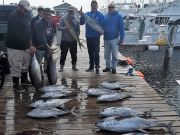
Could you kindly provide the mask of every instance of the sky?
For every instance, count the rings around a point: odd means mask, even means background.
[[[55,6],[59,5],[63,3],[62,0],[27,0],[29,1],[31,6],[40,6],[52,8]],[[64,0],[64,2],[66,2],[70,4],[78,9],[80,9],[81,5],[83,7],[83,11],[89,11],[90,9],[90,4],[91,0]],[[100,7],[105,6],[106,0],[97,0],[98,2],[99,8],[102,8]],[[18,3],[20,1],[18,0],[4,0],[4,4],[14,3]],[[0,0],[0,4],[3,4],[3,0]]]
[[[37,7],[41,5],[42,6],[52,8],[59,5],[63,3],[62,0],[27,0],[30,2],[31,6],[35,6]],[[80,9],[81,5],[83,7],[83,11],[88,11],[90,10],[90,6],[91,0],[64,0],[64,2],[66,2],[70,4],[78,9]],[[112,2],[113,0],[95,0],[98,2],[99,8],[106,7],[108,2]],[[3,4],[3,1],[4,1],[5,4],[14,3],[18,3],[19,1],[20,0],[0,0],[0,4]],[[116,2],[125,2],[123,1],[129,2],[134,1],[138,2],[139,1],[143,1],[141,0],[114,0]],[[144,3],[147,3],[149,0],[145,0],[144,1]],[[151,1],[158,1],[156,0],[150,0]],[[163,1],[164,0],[157,0],[159,1]]]

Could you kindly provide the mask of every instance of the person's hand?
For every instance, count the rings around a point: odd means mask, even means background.
[[[124,46],[123,41],[119,41],[118,46],[119,51],[120,49],[123,50],[124,48]]]
[[[31,53],[35,53],[36,51],[36,49],[32,44],[29,48],[29,49]]]
[[[49,54],[53,54],[54,53],[54,49],[50,48],[49,47],[48,52]]]
[[[70,30],[70,28],[71,27],[67,26],[66,25],[65,30]]]

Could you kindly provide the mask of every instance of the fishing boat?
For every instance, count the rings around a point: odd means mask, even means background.
[[[128,31],[126,31],[125,44],[133,44],[131,43],[140,44],[156,44],[157,40],[162,37],[163,37],[168,40],[168,33],[170,33],[171,28],[170,30],[169,22],[178,20],[179,18],[180,20],[180,1],[176,0],[171,1],[163,0],[164,1],[160,2],[157,1],[153,3],[152,0],[148,5],[143,8],[136,14],[135,15],[137,19],[130,25],[130,30]],[[139,40],[139,30],[138,32],[139,24],[139,19],[143,17],[144,18],[145,26],[143,34],[143,39],[141,40]],[[180,39],[178,39],[180,32],[178,28],[178,26],[175,31],[173,45],[176,47],[180,46]]]

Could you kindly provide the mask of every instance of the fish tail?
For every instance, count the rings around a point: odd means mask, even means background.
[[[176,135],[175,131],[173,130],[172,125],[175,121],[172,121],[167,124],[165,124],[165,126],[167,129],[169,134],[172,135]],[[164,125],[163,122],[162,124]]]
[[[79,117],[74,111],[76,107],[75,105],[71,110],[71,112],[70,110],[71,114],[76,115],[74,116]]]
[[[79,43],[80,50],[82,51],[82,47],[86,49],[81,42],[77,42]]]

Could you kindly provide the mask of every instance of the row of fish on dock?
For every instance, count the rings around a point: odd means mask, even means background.
[[[63,85],[53,85],[51,84],[56,84],[57,80],[56,69],[53,59],[50,59],[48,63],[50,67],[48,67],[48,79],[51,85],[49,86],[46,86],[40,89],[40,85],[42,81],[40,68],[39,68],[37,60],[34,55],[31,61],[30,73],[30,77],[33,85],[37,90],[38,88],[42,92],[41,99],[34,102],[29,105],[32,109],[27,114],[28,117],[37,118],[43,118],[56,117],[71,113],[77,116],[74,112],[75,107],[68,111],[62,109],[64,104],[72,100],[68,98],[66,100],[64,97],[74,96],[77,95],[77,91],[69,89],[69,88]],[[141,112],[128,107],[122,107],[119,106],[115,107],[106,108],[99,112],[99,116],[106,117],[96,122],[95,124],[99,129],[115,132],[131,132],[140,131],[144,133],[148,133],[143,129],[148,129],[154,127],[166,127],[169,133],[174,135],[175,134],[172,128],[172,122],[167,124],[159,122],[155,119],[146,119],[147,116],[151,116],[152,109],[146,112]],[[86,91],[87,95],[92,96],[97,96],[97,102],[113,102],[126,99],[134,97],[126,91],[126,87],[136,87],[132,85],[124,84],[117,82],[110,82],[105,82],[99,83],[99,87],[95,88],[91,88]]]
[[[40,90],[41,94],[40,98],[42,99],[32,102],[29,106],[33,109],[27,113],[27,116],[33,118],[43,118],[56,117],[61,116],[67,114],[71,114],[77,115],[73,112],[75,108],[75,106],[70,110],[64,110],[63,105],[64,107],[64,104],[72,100],[73,99],[71,99],[67,97],[72,97],[76,95],[76,93],[74,89],[70,89],[67,87],[63,85],[48,85],[50,86],[46,86],[41,89]]]
[[[112,107],[106,108],[99,112],[99,115],[104,118],[100,120],[95,123],[95,127],[96,126],[102,130],[110,131],[115,132],[126,133],[139,131],[145,133],[149,133],[144,129],[148,129],[154,127],[166,127],[169,133],[174,135],[175,133],[172,128],[172,124],[173,122],[168,123],[168,124],[157,121],[159,120],[153,119],[151,118],[152,108],[147,111],[142,112],[128,107],[118,106],[116,107]],[[127,94],[127,92],[125,92],[126,87],[136,87],[132,85],[123,84],[119,82],[101,82],[103,83],[99,84],[100,87],[95,88],[91,88],[87,90],[87,94],[90,96],[96,96],[97,98],[97,102],[112,102],[120,100],[127,99],[134,96],[130,95],[132,94]]]

